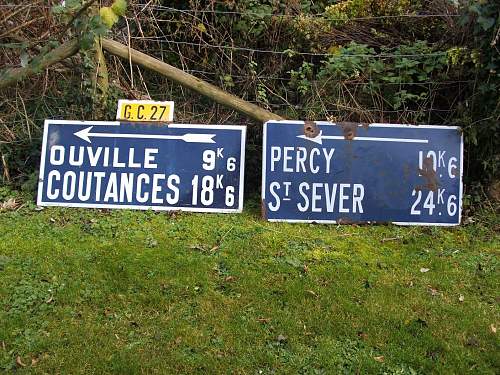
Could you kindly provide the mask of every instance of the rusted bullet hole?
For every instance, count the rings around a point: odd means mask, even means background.
[[[313,138],[319,135],[319,129],[317,125],[312,121],[306,121],[304,125],[304,135],[309,138]]]
[[[426,183],[424,186],[419,186],[421,190],[425,189],[436,192],[439,186],[439,181],[436,172],[433,168],[433,160],[430,156],[423,159],[423,168],[419,169],[419,173],[424,179]]]
[[[347,140],[352,140],[356,137],[358,128],[358,123],[348,122],[343,122],[345,123],[340,123],[340,125],[343,131],[344,138]]]

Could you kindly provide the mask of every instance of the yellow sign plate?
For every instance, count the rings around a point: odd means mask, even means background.
[[[173,121],[174,103],[173,101],[166,101],[134,100],[123,100],[121,98],[118,102],[117,116],[117,120],[130,121],[161,121],[166,122]]]

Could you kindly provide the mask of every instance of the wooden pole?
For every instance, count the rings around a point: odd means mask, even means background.
[[[159,60],[136,50],[130,48],[118,42],[102,38],[102,47],[110,53],[124,59],[130,60],[134,63],[159,73],[171,80],[178,83],[183,86],[199,93],[221,104],[231,108],[256,120],[261,122],[265,122],[269,120],[279,120],[283,118],[254,104],[248,102],[224,91],[213,85],[183,71]]]
[[[26,67],[16,68],[10,68],[0,71],[0,89],[13,85],[20,81],[38,73],[44,70],[50,66],[76,54],[79,50],[79,42],[76,38],[65,43],[42,56],[38,56],[29,63]]]

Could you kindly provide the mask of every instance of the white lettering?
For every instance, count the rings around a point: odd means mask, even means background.
[[[79,174],[78,189],[78,199],[82,201],[86,201],[90,198],[92,186],[92,172],[85,172],[81,171]],[[85,182],[86,182],[85,192],[82,190],[84,190]],[[87,178],[85,178],[85,173],[87,176]]]
[[[339,207],[339,212],[344,213],[348,213],[349,211],[349,209],[344,207],[344,201],[349,199],[349,197],[345,194],[344,189],[349,188],[350,186],[350,184],[340,184],[340,188]]]
[[[159,198],[158,197],[158,193],[160,193],[162,189],[160,185],[159,184],[159,180],[164,180],[165,178],[165,174],[154,174],[153,176],[152,197],[152,203],[157,204],[163,204],[163,199]]]
[[[279,209],[280,205],[280,199],[278,195],[275,191],[275,189],[280,189],[280,184],[277,182],[272,182],[270,185],[270,192],[275,199],[276,203],[275,204],[269,203],[268,206],[271,211],[276,211]]]
[[[126,166],[124,162],[119,162],[119,153],[120,149],[118,148],[114,148],[113,153],[113,167],[118,168],[123,168]]]
[[[69,155],[69,164],[72,166],[80,166],[83,164],[84,156],[84,147],[79,147],[78,150],[78,160],[75,160],[75,151],[76,147],[74,146],[70,146]]]
[[[300,172],[302,168],[303,173],[304,172],[306,172],[305,162],[307,159],[307,151],[305,147],[298,147],[297,150],[296,168],[296,172]]]
[[[335,207],[335,202],[337,190],[337,185],[338,184],[334,183],[331,190],[328,188],[328,184],[325,183],[325,188],[326,202],[327,212],[333,212]]]
[[[59,195],[59,189],[54,189],[53,191],[53,179],[60,181],[60,174],[57,170],[53,170],[48,173],[47,180],[47,195],[48,199],[57,199]]]
[[[272,147],[271,148],[271,171],[275,171],[275,163],[280,160],[281,156],[281,148],[279,147],[274,146]]]
[[[134,185],[133,182],[134,174],[132,173],[123,173],[121,174],[120,185],[120,200],[119,200],[121,203],[130,202],[133,200],[133,189]]]
[[[63,177],[62,196],[65,200],[70,200],[74,198],[76,187],[75,183],[76,177],[76,173],[72,171],[69,171],[65,173]]]
[[[353,187],[353,207],[352,211],[353,213],[360,212],[358,213],[363,213],[362,201],[364,197],[364,186],[361,184],[354,184]]]
[[[91,146],[87,146],[87,151],[89,158],[90,165],[94,167],[98,165],[97,164],[99,160],[103,148],[102,147],[98,147],[95,151],[95,155],[94,152],[94,151]]]
[[[322,197],[321,196],[318,192],[317,194],[317,189],[319,189],[323,187],[322,185],[324,184],[320,183],[313,183],[312,186],[312,193],[311,200],[312,202],[311,207],[311,211],[314,212],[322,212],[322,208],[317,206],[316,203],[316,202],[321,200]]]
[[[309,205],[309,201],[308,197],[304,191],[304,189],[309,191],[309,187],[308,183],[304,182],[301,182],[299,186],[299,192],[303,199],[304,199],[304,203],[303,205],[300,203],[297,204],[297,207],[299,211],[304,212],[308,210]]]
[[[140,168],[141,164],[136,162],[134,162],[135,149],[134,148],[130,148],[129,153],[128,167],[131,168]]]
[[[310,171],[314,174],[318,173],[320,169],[318,165],[315,169],[314,164],[314,154],[319,155],[320,155],[320,153],[319,149],[315,148],[311,150],[310,157]]]
[[[142,188],[142,183],[149,184],[150,179],[148,175],[143,173],[137,177],[136,196],[137,201],[141,203],[145,203],[147,201],[149,197],[149,193],[145,191],[143,195],[142,193],[143,189]]]
[[[178,175],[173,174],[168,177],[167,182],[167,187],[173,192],[171,193],[167,193],[166,196],[167,203],[171,205],[177,204],[179,199],[179,189],[176,185],[180,184],[180,179]]]
[[[335,149],[331,148],[327,153],[327,150],[323,148],[323,152],[325,157],[326,163],[326,173],[328,174],[330,173],[331,161],[332,158],[335,151]]]
[[[97,202],[100,201],[101,193],[102,180],[105,176],[105,173],[103,172],[94,172],[94,175],[96,179],[96,190],[95,188],[96,194],[96,200]]]
[[[107,202],[112,198],[113,202],[117,202],[118,200],[118,194],[117,177],[116,173],[110,173],[107,186],[104,197],[104,201]]]
[[[294,150],[294,147],[284,147],[283,149],[284,155],[283,168],[283,172],[291,172],[295,171],[292,169],[294,168],[288,167],[288,161],[290,161],[293,159],[291,155],[287,155],[290,154],[288,153]]]
[[[153,155],[158,153],[158,149],[153,149],[147,148],[145,149],[144,164],[144,168],[151,169],[155,169],[157,168],[157,164],[154,163],[156,157]]]
[[[57,146],[52,146],[50,152],[50,163],[53,165],[62,165],[64,162],[65,149],[64,146],[56,145]]]

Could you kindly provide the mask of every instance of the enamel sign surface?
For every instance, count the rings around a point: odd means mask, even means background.
[[[37,205],[98,208],[117,208],[211,212],[241,212],[243,205],[243,184],[246,128],[242,126],[172,124],[161,126],[156,123],[97,122],[54,120],[46,120],[43,140]]]
[[[379,124],[362,125],[355,123],[334,124],[326,122],[282,121],[270,121],[264,125],[262,189],[263,216],[270,221],[308,222],[329,223],[386,222],[409,225],[458,225],[461,217],[463,144],[460,128],[447,126],[422,126]]]

